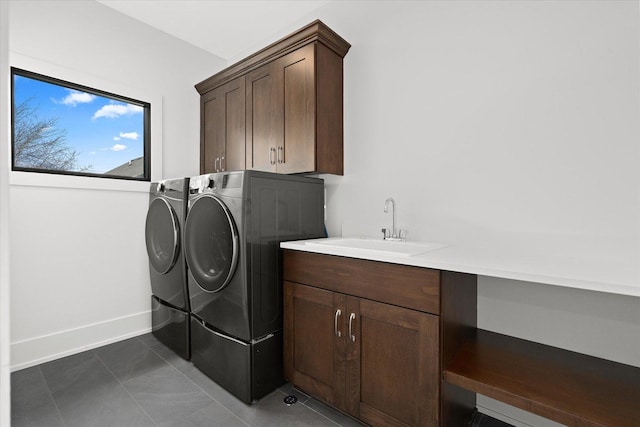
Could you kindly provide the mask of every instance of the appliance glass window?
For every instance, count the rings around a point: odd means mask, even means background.
[[[150,205],[146,219],[145,230],[145,234],[146,246],[149,259],[152,268],[161,274],[167,273],[175,264],[179,250],[179,225],[177,216],[175,212],[166,200],[162,198],[156,198]]]
[[[238,235],[231,215],[228,209],[220,199],[211,195],[204,195],[194,201],[189,210],[185,227],[185,255],[189,269],[198,285],[206,292],[216,292],[222,290],[230,281],[237,265],[238,251]]]

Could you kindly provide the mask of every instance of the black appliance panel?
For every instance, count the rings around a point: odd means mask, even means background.
[[[151,295],[152,319],[152,333],[156,338],[183,358],[189,360],[190,356],[190,335],[189,331],[190,327],[189,316],[187,312],[177,309],[165,304],[156,297]]]
[[[281,241],[321,237],[324,230],[323,212],[324,194],[322,181],[304,185],[297,180],[282,178],[256,176],[251,178],[250,201],[245,211],[246,217],[249,276],[249,286],[251,298],[251,324],[252,338],[259,338],[282,328],[282,303],[283,299],[282,288],[281,253],[279,245]]]
[[[196,318],[192,316],[191,322],[192,340],[192,361],[198,368],[222,387],[246,403],[251,403],[259,399],[284,383],[282,372],[283,368],[283,338],[281,330],[255,343],[248,343],[227,336],[215,330],[209,328]]]

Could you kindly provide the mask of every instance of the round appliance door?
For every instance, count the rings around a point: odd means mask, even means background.
[[[185,226],[185,258],[193,277],[200,288],[206,292],[217,292],[223,289],[230,281],[235,271],[239,254],[238,241],[238,234],[230,211],[220,199],[212,195],[203,195],[195,200],[190,207]]]
[[[175,264],[178,257],[180,244],[179,238],[180,234],[178,218],[175,212],[169,203],[163,198],[156,198],[149,206],[145,227],[145,234],[146,246],[150,264],[154,270],[161,274],[168,273]]]

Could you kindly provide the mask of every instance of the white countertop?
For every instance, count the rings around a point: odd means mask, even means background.
[[[465,247],[445,244],[441,248],[411,256],[397,256],[375,251],[360,251],[346,247],[332,246],[331,243],[339,242],[344,238],[329,238],[286,242],[280,244],[281,248],[316,253],[364,259],[427,268],[554,285],[640,297],[640,284],[637,280],[637,271],[630,271],[629,265],[613,257],[608,259],[561,255],[541,251],[506,248],[502,250],[494,248]]]

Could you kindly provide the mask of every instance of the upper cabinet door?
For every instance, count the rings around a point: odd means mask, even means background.
[[[282,137],[282,114],[277,97],[275,63],[269,63],[246,75],[246,116],[247,120],[246,135],[246,169],[252,169],[275,172],[277,164],[277,146]]]
[[[224,137],[225,145],[225,152],[221,161],[221,171],[234,170],[241,170],[245,169],[245,129],[246,125],[245,108],[245,77],[241,76],[223,87],[224,92],[224,125],[225,133]]]
[[[201,173],[211,173],[216,171],[223,148],[222,138],[219,136],[222,130],[219,124],[219,91],[214,90],[209,92],[201,97],[201,144],[200,169]]]
[[[201,99],[201,173],[208,173],[229,170],[245,170],[245,77],[241,76],[205,94]]]
[[[314,56],[315,44],[310,44],[287,55],[276,61],[277,78],[276,83],[277,94],[281,97],[280,104],[280,110],[283,119],[282,128],[282,138],[276,146],[277,156],[277,171],[281,173],[292,173],[311,172],[315,171],[315,151],[316,143],[315,126],[316,98],[314,72]]]

